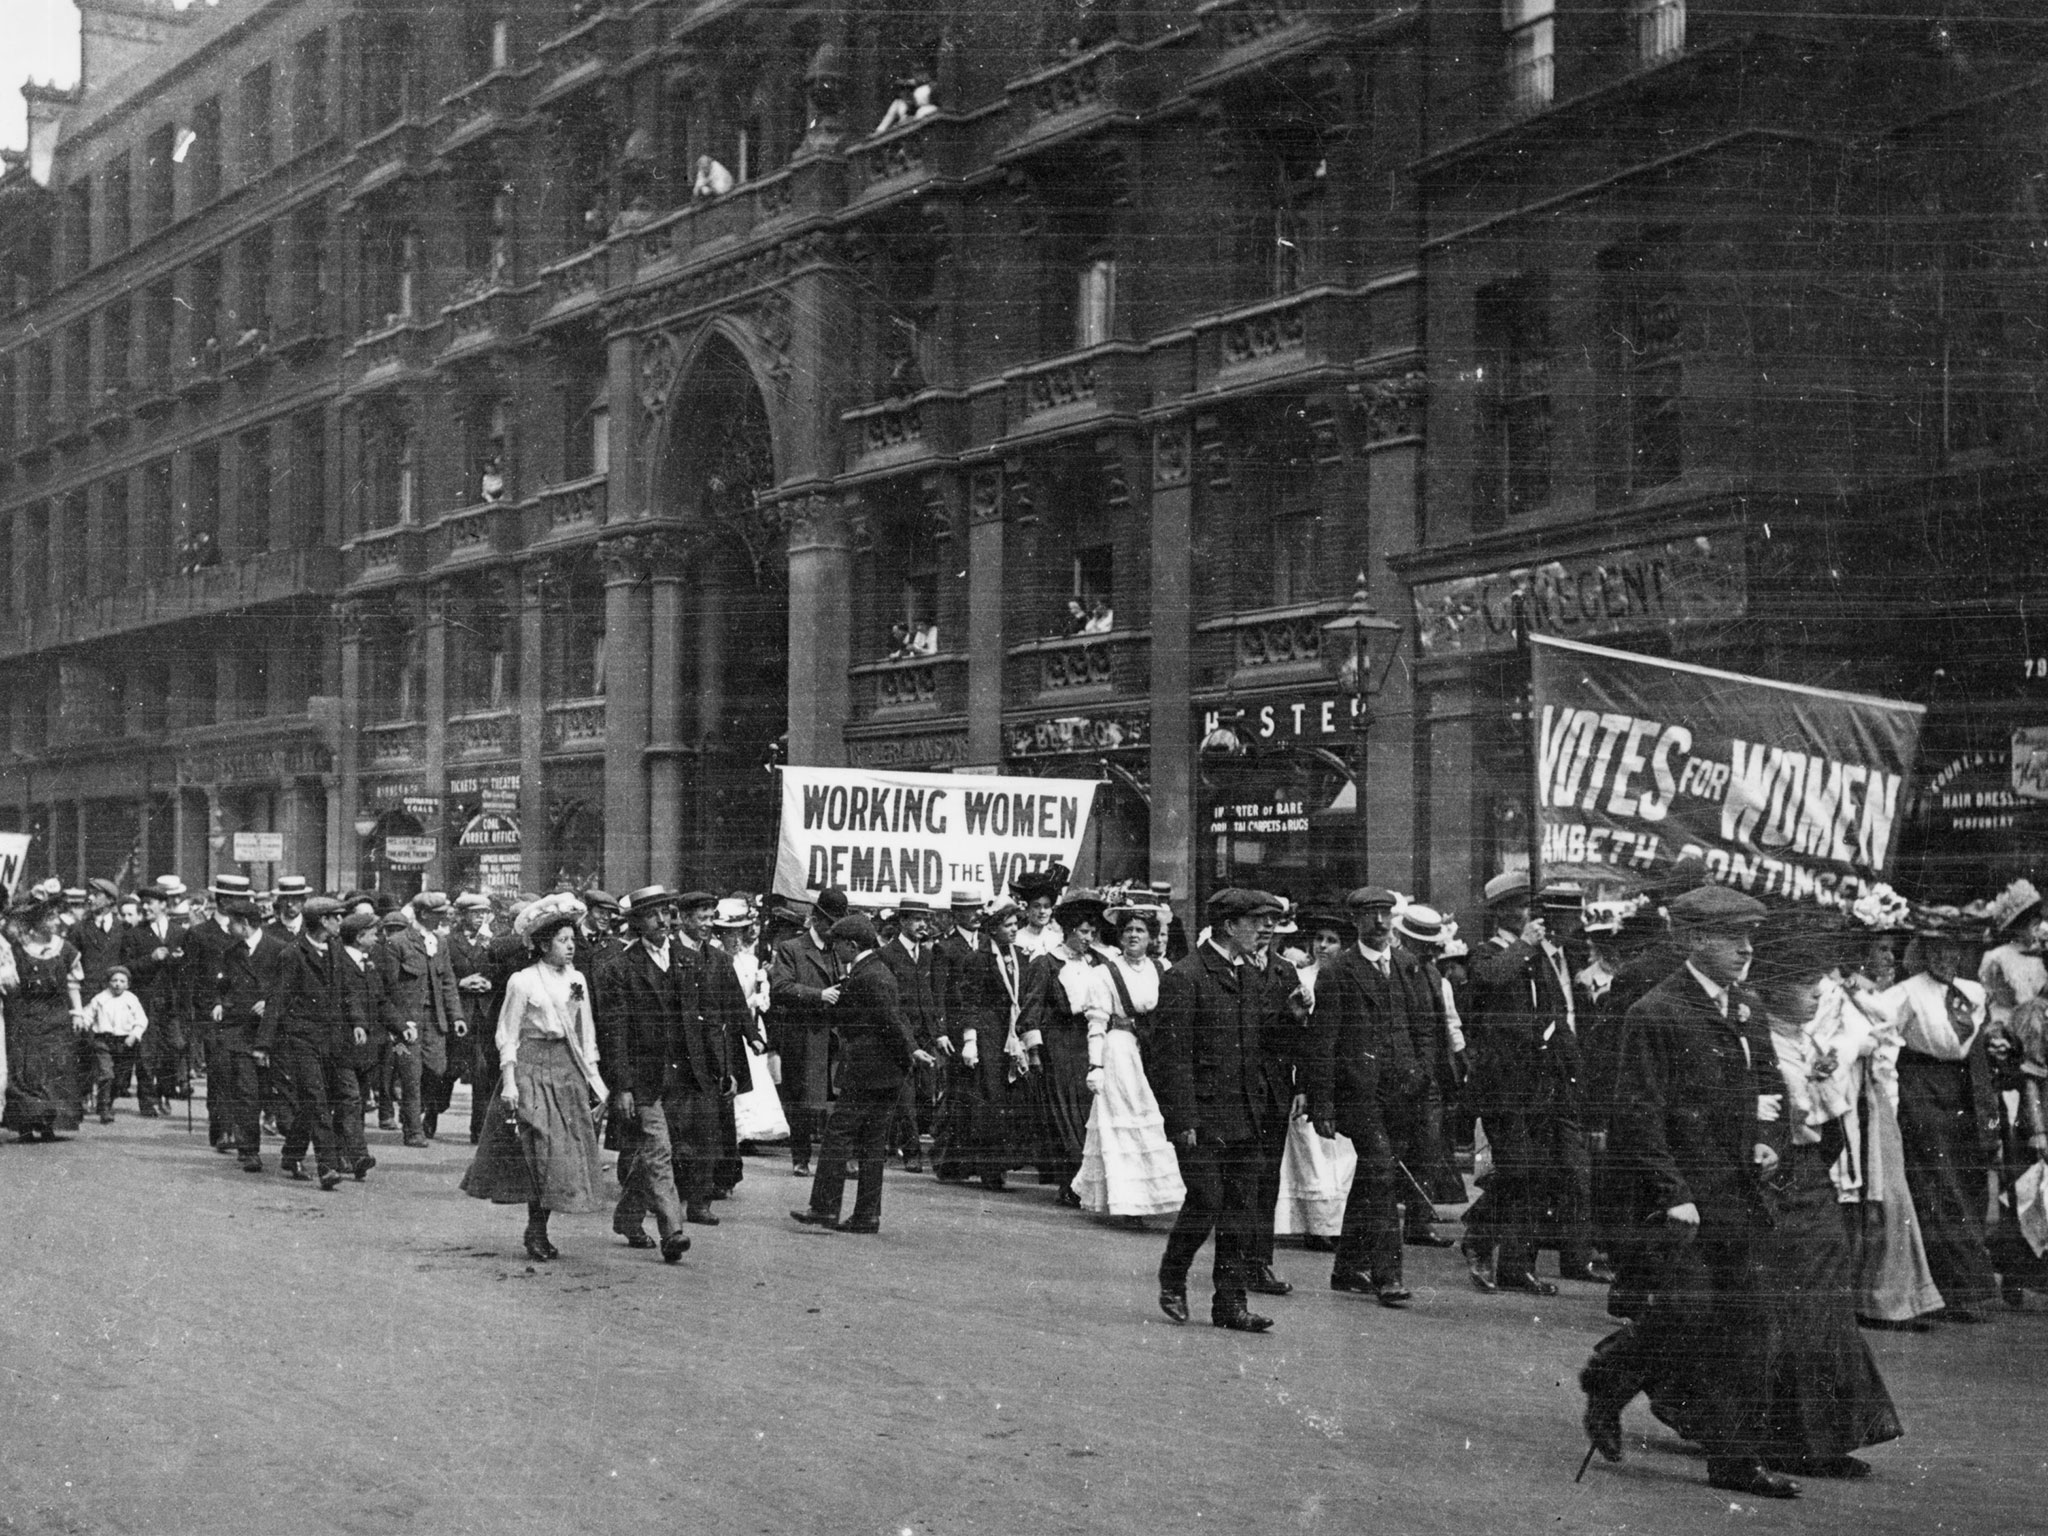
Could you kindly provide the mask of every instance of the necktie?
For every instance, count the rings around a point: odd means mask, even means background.
[[[1974,1007],[1968,997],[1952,979],[1946,984],[1945,995],[1948,1018],[1959,1047],[1968,1040],[1975,1026]]]

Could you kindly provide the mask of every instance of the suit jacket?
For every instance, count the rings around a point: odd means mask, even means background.
[[[422,1068],[441,1074],[448,1069],[449,1043],[459,1023],[466,1029],[467,1021],[451,965],[447,935],[438,936],[436,954],[428,955],[423,932],[410,927],[393,935],[384,947],[396,973],[391,1002],[401,1021],[418,1024]]]
[[[977,958],[990,952],[991,941],[976,932],[971,943],[968,935],[956,930],[931,945],[930,991],[937,1031],[944,1034],[958,1050],[964,1030],[969,1027],[975,1000],[970,988],[970,979],[977,969]]]
[[[303,936],[286,947],[283,1000],[279,1008],[267,1009],[258,1033],[260,1049],[271,1050],[279,1038],[303,1040],[328,1055],[343,1056],[354,1045],[344,1020],[344,1003],[339,966],[343,963],[338,938],[322,952]]]
[[[267,932],[262,932],[253,953],[245,941],[232,941],[220,960],[217,995],[222,1012],[219,1036],[230,1051],[245,1052],[268,1049],[262,1033],[269,1020],[284,1011],[289,985],[290,949]],[[262,1015],[254,1010],[257,1002],[265,1004]]]
[[[708,943],[694,952],[679,943],[672,943],[672,950],[696,967],[699,1005],[708,1025],[716,1031],[721,1045],[723,1072],[733,1079],[736,1094],[751,1091],[753,1085],[746,1042],[754,1033],[754,1019],[731,955],[716,943]]]
[[[70,930],[69,938],[80,955],[83,978],[83,993],[88,998],[104,988],[108,970],[123,959],[125,938],[128,931],[116,916],[108,913],[109,929],[101,930],[99,917],[85,916]],[[131,988],[135,980],[131,970]]]
[[[821,993],[839,982],[838,965],[829,949],[821,948],[808,930],[776,943],[769,964],[770,1006],[769,1025],[771,1042],[777,1051],[799,1052],[808,1044],[808,1033],[828,1029],[835,1021],[835,1009],[821,1000]]]
[[[461,989],[460,982],[472,975],[481,975],[487,981],[492,979],[490,952],[493,941],[488,934],[478,939],[463,933],[451,931],[445,938],[452,973],[458,985],[457,991],[473,1037],[478,1037],[496,1024],[492,992],[474,992]]]
[[[701,1004],[701,970],[672,939],[666,972],[656,964],[644,946],[636,941],[608,962],[604,981],[596,988],[604,1009],[596,1018],[600,1053],[614,1090],[630,1092],[640,1099],[656,1100],[672,1088],[717,1093],[725,1075],[723,1032]]]
[[[1261,1035],[1272,1026],[1272,987],[1256,968],[1235,965],[1207,942],[1162,976],[1148,1071],[1163,1112],[1169,1138],[1193,1129],[1203,1143],[1242,1143],[1258,1138],[1268,1104],[1261,1054]]]
[[[912,1053],[921,1047],[903,1006],[894,971],[875,951],[859,958],[845,977],[841,999],[834,1011],[841,1043],[841,1092],[883,1093],[898,1090],[912,1064]]]
[[[1544,951],[1518,939],[1502,945],[1497,938],[1473,955],[1474,1017],[1468,1025],[1468,1049],[1475,1053],[1474,1080],[1482,1116],[1490,1106],[1496,1113],[1580,1112],[1583,1100],[1583,1069],[1577,1036],[1567,1021],[1567,989]]]
[[[1637,1001],[1627,1014],[1608,1145],[1609,1158],[1631,1194],[1633,1217],[1644,1218],[1688,1202],[1699,1207],[1703,1230],[1740,1231],[1770,1224],[1771,1208],[1753,1162],[1753,1147],[1765,1138],[1758,1116],[1758,1095],[1784,1092],[1762,1007],[1746,1000],[1738,988],[1731,1001],[1731,1017],[1724,1018],[1690,971],[1683,967]]]
[[[215,917],[209,917],[186,928],[184,932],[178,984],[195,1031],[203,1033],[212,1031],[211,1009],[218,1003],[222,963],[229,948],[236,942]],[[143,934],[150,931],[146,925],[136,931]]]
[[[365,951],[364,964],[360,966],[337,945],[338,960],[335,969],[339,984],[343,1025],[358,1068],[371,1067],[385,1043],[401,1039],[403,1022],[392,1010],[381,956],[374,949]],[[362,1046],[354,1045],[353,1030],[364,1029],[366,1040]],[[475,1091],[489,1091],[489,1085],[480,1085]]]
[[[913,959],[899,939],[892,939],[875,952],[889,968],[897,983],[900,1004],[921,1049],[930,1049],[938,1033],[938,1015],[932,982],[930,948],[923,947],[919,956]]]
[[[121,931],[120,960],[130,968],[131,986],[142,1002],[153,1029],[173,1026],[186,1012],[187,994],[183,973],[186,963],[179,953],[186,947],[187,926],[175,919],[167,919],[165,937],[160,941],[150,927],[143,925]],[[169,952],[161,962],[153,957],[160,946]],[[94,981],[90,964],[85,967],[88,986]],[[209,992],[208,1011],[213,1006]]]

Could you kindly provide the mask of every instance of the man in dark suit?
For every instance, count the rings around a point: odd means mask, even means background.
[[[935,1016],[933,1047],[939,1059],[940,1097],[933,1124],[933,1172],[943,1182],[961,1181],[971,1176],[971,1070],[960,1061],[961,1034],[968,1025],[970,1006],[966,983],[989,944],[982,933],[981,906],[970,893],[955,891],[950,904],[951,931],[931,945],[931,991]]]
[[[489,1110],[498,1067],[494,1043],[497,1008],[503,997],[490,959],[492,910],[490,899],[479,892],[463,892],[454,898],[455,926],[448,939],[451,966],[469,1025],[469,1054],[464,1065],[472,1087],[470,1141],[477,1145]]]
[[[262,1070],[269,1065],[270,1054],[263,1035],[265,1015],[281,1010],[288,987],[287,968],[291,960],[286,946],[262,928],[259,908],[246,897],[226,897],[219,902],[231,942],[221,958],[214,1017],[218,1042],[227,1063],[229,1098],[226,1112],[243,1171],[260,1174]]]
[[[1297,1100],[1305,1099],[1312,1066],[1307,1002],[1297,971],[1279,953],[1280,940],[1300,931],[1282,897],[1280,912],[1261,919],[1258,945],[1250,959],[1271,993],[1269,1023],[1261,1033],[1260,1052],[1266,1087],[1266,1104],[1262,1122],[1258,1185],[1255,1192],[1247,1245],[1245,1282],[1249,1292],[1272,1296],[1290,1295],[1294,1287],[1274,1273],[1275,1229],[1280,1182],[1289,1128]]]
[[[1742,986],[1752,955],[1751,932],[1766,913],[1761,903],[1724,887],[1702,886],[1671,903],[1671,916],[1686,946],[1686,963],[1628,1010],[1608,1150],[1631,1193],[1630,1215],[1637,1223],[1662,1225],[1664,1272],[1637,1316],[1599,1344],[1580,1378],[1587,1397],[1584,1424],[1594,1447],[1610,1461],[1622,1460],[1621,1412],[1640,1390],[1683,1405],[1684,1434],[1705,1446],[1710,1485],[1759,1497],[1793,1498],[1798,1485],[1766,1469],[1763,1415],[1769,1324],[1755,1248],[1776,1219],[1764,1178],[1777,1164],[1761,1126],[1784,1112],[1783,1086],[1762,1009],[1751,1005]]]
[[[404,1023],[404,1041],[393,1048],[393,1074],[400,1101],[405,1146],[422,1146],[436,1134],[439,1114],[447,1108],[452,1088],[451,1049],[467,1048],[468,1024],[450,960],[445,930],[451,906],[444,892],[421,892],[411,903],[412,923],[387,941],[387,954],[396,970],[394,1005]]]
[[[803,931],[776,944],[770,962],[770,1040],[782,1063],[783,1104],[790,1123],[793,1173],[809,1177],[813,1145],[831,1109],[831,1034],[841,975],[827,936],[832,923],[849,914],[845,891],[829,886],[819,892]]]
[[[1345,1212],[1330,1282],[1332,1289],[1372,1295],[1385,1307],[1403,1307],[1412,1297],[1403,1280],[1401,1219],[1391,1124],[1400,1124],[1419,1073],[1414,1057],[1409,1015],[1411,992],[1398,967],[1403,959],[1392,943],[1393,892],[1381,887],[1362,887],[1346,898],[1356,941],[1326,966],[1318,981],[1318,1015],[1328,1015],[1321,1041],[1326,1054],[1311,1100],[1311,1115],[1321,1133],[1341,1132],[1353,1141],[1358,1161]]]
[[[712,1168],[718,1150],[718,1099],[727,1084],[722,1038],[702,1007],[700,969],[672,938],[673,917],[680,897],[656,884],[633,892],[624,901],[632,937],[623,952],[607,962],[599,989],[600,1056],[613,1084],[613,1109],[624,1133],[619,1169],[622,1193],[613,1215],[613,1228],[634,1247],[655,1247],[643,1230],[646,1213],[654,1213],[664,1260],[674,1263],[690,1246],[684,1221],[715,1224],[710,1211]]]
[[[192,1033],[190,1054],[202,1063],[206,1078],[206,1099],[209,1139],[217,1152],[230,1155],[237,1149],[231,1115],[234,1067],[216,1020],[223,960],[235,942],[227,915],[221,909],[220,903],[250,900],[250,882],[244,877],[224,874],[217,877],[209,891],[213,906],[210,914],[185,926],[180,981]],[[157,931],[147,914],[142,928],[149,933]],[[166,908],[165,929],[173,921]]]
[[[1007,1190],[1007,1173],[1017,1155],[1016,1104],[1013,1100],[1011,1041],[1022,1009],[1027,958],[1016,944],[1023,911],[1008,895],[995,898],[981,915],[985,944],[961,973],[953,1027],[962,1076],[955,1080],[966,1095],[966,1172],[992,1192]]]
[[[1159,1270],[1160,1307],[1175,1324],[1187,1322],[1186,1278],[1201,1245],[1215,1235],[1213,1324],[1238,1331],[1263,1332],[1272,1320],[1249,1312],[1246,1303],[1247,1244],[1258,1177],[1260,1139],[1267,1090],[1260,1053],[1261,1034],[1272,1022],[1272,991],[1249,963],[1258,942],[1260,922],[1279,910],[1275,897],[1231,887],[1214,894],[1208,904],[1213,936],[1162,977],[1153,1035],[1157,1065],[1151,1074],[1169,1137],[1177,1148],[1187,1196],[1169,1237]]]
[[[1542,1296],[1555,1294],[1556,1286],[1534,1275],[1539,1224],[1552,1194],[1555,1143],[1564,1123],[1553,1115],[1560,1088],[1573,1084],[1579,1075],[1569,974],[1542,918],[1532,908],[1527,876],[1513,871],[1488,881],[1486,896],[1495,931],[1472,958],[1472,1017],[1466,1021],[1475,1105],[1489,1145],[1494,1168],[1482,1181],[1483,1193],[1466,1212],[1464,1247],[1474,1286],[1483,1291],[1506,1289]]]
[[[338,965],[343,1018],[350,1044],[355,1086],[355,1101],[336,1105],[336,1115],[345,1117],[354,1134],[351,1144],[357,1153],[351,1171],[358,1182],[376,1165],[362,1139],[362,1125],[369,1076],[385,1060],[394,1037],[401,1037],[402,1024],[393,1013],[383,965],[373,943],[379,918],[365,906],[349,913],[341,921]]]
[[[792,1210],[791,1217],[804,1224],[853,1233],[878,1233],[889,1128],[902,1085],[914,1064],[932,1065],[936,1058],[920,1047],[903,1008],[894,974],[876,952],[881,942],[874,924],[864,916],[847,916],[834,923],[827,934],[846,976],[833,1015],[842,1042],[840,1097],[827,1128],[807,1209]],[[848,1158],[857,1158],[860,1171],[852,1216],[840,1221]]]
[[[752,1029],[752,1016],[730,954],[714,940],[714,924],[720,901],[709,891],[688,891],[676,898],[673,920],[674,947],[690,972],[686,980],[703,1027],[716,1038],[721,1077],[713,1096],[716,1130],[709,1167],[711,1200],[725,1200],[744,1174],[738,1149],[734,1102],[738,1092],[751,1085],[744,1044]],[[688,1219],[697,1224],[718,1226],[719,1220],[706,1203],[691,1206]]]
[[[368,1155],[361,1131],[360,1090],[355,1074],[354,1051],[368,1033],[350,1022],[342,970],[341,903],[325,896],[308,898],[302,905],[300,934],[287,948],[281,1006],[266,1012],[257,1036],[261,1049],[273,1057],[273,1082],[288,1108],[280,1164],[293,1179],[304,1180],[303,1160],[309,1141],[315,1154],[317,1178],[323,1190],[332,1190]]]
[[[938,1012],[933,983],[928,904],[910,898],[897,906],[897,933],[883,943],[879,953],[897,981],[900,1000],[920,1047],[936,1056]],[[923,1070],[915,1068],[905,1079],[891,1133],[891,1150],[902,1149],[906,1172],[923,1172],[921,1126],[931,1123],[932,1095]]]
[[[99,917],[92,917],[81,927],[97,931],[100,943],[111,937],[116,948],[103,964],[121,963],[128,967],[133,987],[150,1022],[138,1049],[135,1076],[139,1113],[146,1118],[158,1115],[163,1101],[176,1091],[179,1057],[184,1038],[183,1019],[185,996],[179,971],[186,927],[167,916],[167,893],[152,885],[142,890],[144,920],[134,928],[122,929],[117,921],[111,931],[101,928]],[[87,982],[92,991],[92,964],[86,963]]]

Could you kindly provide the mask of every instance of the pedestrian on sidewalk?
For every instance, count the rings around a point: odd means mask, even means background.
[[[528,1222],[523,1237],[525,1251],[538,1262],[560,1256],[547,1233],[554,1212],[582,1213],[600,1208],[604,1178],[591,1105],[609,1097],[598,1067],[598,1045],[586,981],[573,964],[576,948],[575,925],[588,910],[569,892],[542,897],[522,912],[514,928],[530,944],[535,963],[512,975],[497,1023],[501,1113],[491,1118],[460,1188],[474,1198],[527,1206]]]

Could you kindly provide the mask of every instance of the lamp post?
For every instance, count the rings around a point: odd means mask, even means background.
[[[1362,884],[1368,875],[1367,767],[1369,733],[1374,720],[1370,700],[1379,694],[1398,648],[1403,625],[1379,613],[1371,601],[1365,571],[1358,572],[1353,598],[1341,614],[1321,626],[1340,657],[1338,680],[1350,693],[1352,734],[1350,746],[1357,832],[1357,879]]]

